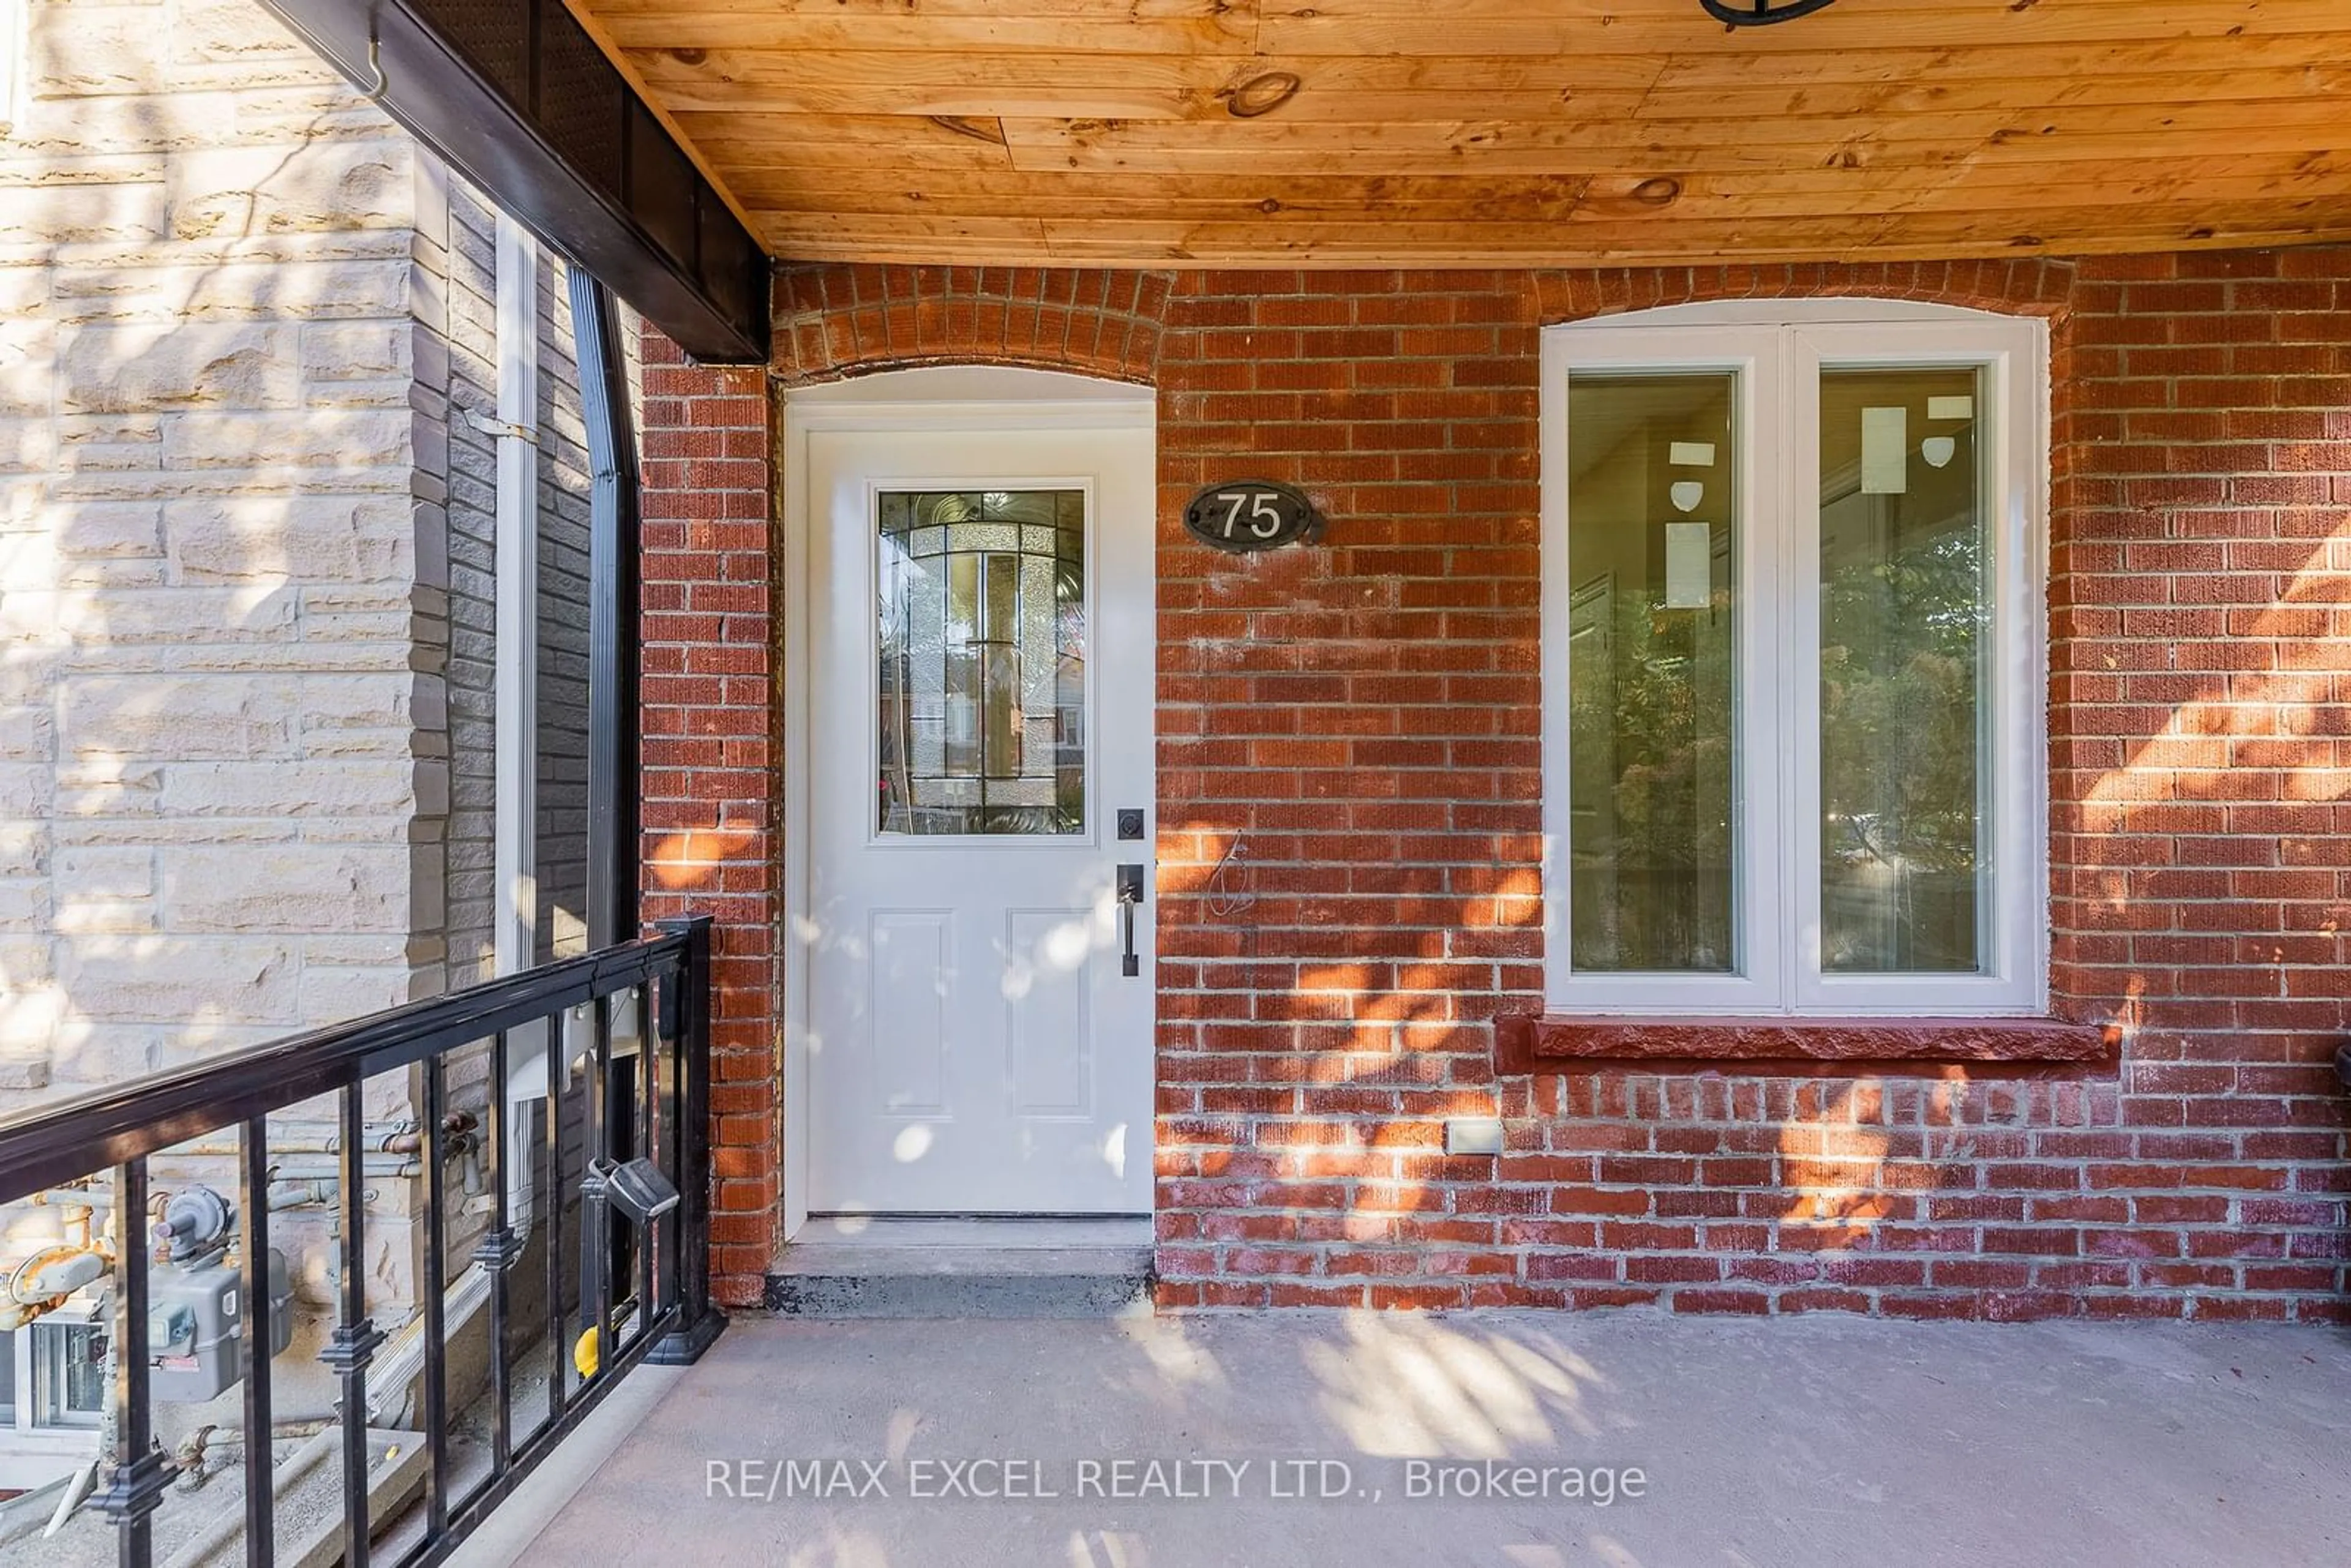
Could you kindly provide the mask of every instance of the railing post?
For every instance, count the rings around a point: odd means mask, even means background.
[[[514,1173],[514,1132],[507,1111],[507,1082],[509,1074],[509,1031],[501,1028],[492,1038],[490,1059],[490,1091],[486,1096],[484,1145],[488,1152],[493,1199],[492,1225],[478,1240],[472,1260],[488,1274],[492,1289],[489,1368],[493,1403],[493,1474],[502,1476],[510,1466],[513,1451],[511,1370],[509,1365],[510,1274],[524,1255],[525,1244],[514,1228],[508,1203],[510,1179]]]
[[[173,1465],[153,1448],[150,1388],[148,1181],[147,1161],[142,1155],[119,1166],[115,1180],[115,1213],[120,1252],[110,1337],[115,1354],[110,1408],[115,1437],[110,1484],[97,1504],[118,1525],[118,1562],[121,1568],[151,1568],[152,1547],[152,1513],[162,1503],[162,1494],[176,1472]]]
[[[596,1371],[582,1373],[583,1384],[601,1375],[615,1359],[617,1336],[613,1326],[612,1236],[614,1215],[606,1177],[611,1149],[611,1049],[609,997],[599,996],[591,1000],[591,1041],[586,1111],[589,1138],[580,1186],[581,1228],[581,1314],[595,1336]]]
[[[673,1042],[680,1082],[678,1131],[679,1238],[673,1254],[678,1270],[679,1326],[652,1347],[646,1360],[657,1364],[689,1364],[696,1361],[726,1327],[726,1318],[709,1298],[709,1242],[711,1203],[709,1116],[711,1061],[711,916],[697,915],[655,923],[658,931],[686,937],[683,967],[675,981],[678,994]]]
[[[446,1534],[451,1509],[452,1458],[449,1437],[446,1301],[447,1212],[444,1164],[446,1154],[444,1057],[436,1054],[423,1060],[419,1156],[423,1166],[425,1241],[420,1284],[423,1342],[423,1427],[427,1436],[425,1533],[427,1543],[436,1542]]]
[[[334,1371],[340,1385],[338,1413],[342,1437],[345,1568],[369,1568],[373,1518],[371,1501],[367,1370],[382,1338],[366,1312],[366,1207],[364,1080],[356,1074],[340,1092],[338,1155],[341,1250],[340,1320],[318,1358]]]
[[[246,1562],[259,1568],[275,1563],[276,1499],[271,1364],[275,1307],[270,1296],[267,1118],[265,1113],[246,1120],[239,1137],[239,1238],[245,1317],[239,1344],[244,1389]]]

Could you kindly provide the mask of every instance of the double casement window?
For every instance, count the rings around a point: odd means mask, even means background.
[[[2041,322],[1924,305],[1824,301],[1763,306],[1676,308],[1550,329],[1543,344],[1543,669],[1550,1004],[1583,1012],[1935,1016],[2036,1013],[2043,1003],[2046,939],[2043,589],[2048,468],[2046,330]]]

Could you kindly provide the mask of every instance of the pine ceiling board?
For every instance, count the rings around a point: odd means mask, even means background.
[[[1050,264],[1391,267],[1518,266],[1675,266],[1840,260],[1890,261],[2078,254],[2082,242],[2063,233],[1974,237],[1888,233],[1869,240],[1826,235],[1786,240],[1744,235],[1712,245],[1684,243],[1665,246],[1640,235],[1595,235],[1593,247],[1563,255],[1554,235],[1542,232],[1493,233],[1447,225],[1448,233],[1401,257],[1395,245],[1354,231],[1309,235],[1281,252],[1224,251],[1215,233],[1191,226],[1105,230],[1077,223],[1053,226],[1046,254],[935,225],[893,224],[878,233],[862,227],[848,232],[828,223],[769,221],[763,233],[778,249],[801,259],[1011,266]],[[2314,227],[2301,215],[2254,211],[2189,230],[2158,222],[2122,231],[2133,249],[2168,251],[2351,241],[2351,221]]]
[[[1369,92],[1408,90],[1467,92],[1520,89],[1550,92],[1567,86],[1641,90],[1655,82],[1669,63],[1665,55],[1565,57],[1318,57],[1251,55],[1121,52],[1069,52],[814,50],[747,47],[707,50],[653,48],[643,51],[643,67],[653,79],[676,80],[708,76],[743,80],[855,85],[887,91],[1007,82],[1051,90],[1212,91],[1267,71],[1314,72],[1310,85],[1330,90]]]
[[[1399,261],[1397,246],[1359,229],[1303,233],[1277,252],[1209,227],[1102,230],[1081,223],[1053,226],[1049,235],[1052,260],[1066,262],[1139,254],[1161,264],[1186,267],[1249,265],[1298,267],[1687,265],[1861,259],[1983,258],[2076,254],[2081,236],[2061,229],[2014,235],[1952,235],[1932,229],[1892,229],[1862,239],[1839,232],[1783,235],[1754,231],[1687,237],[1662,246],[1653,235],[1599,233],[1579,236],[1582,246],[1562,263],[1557,236],[1542,231],[1458,227],[1414,237],[1409,261]],[[2335,240],[2351,233],[2351,224],[2314,231],[2303,214],[2258,211],[2191,231],[2157,223],[2118,231],[2138,249],[2159,251],[2307,242],[2306,235]],[[770,227],[770,235],[815,247],[824,240]],[[970,261],[1018,262],[1018,256],[989,255]]]
[[[1644,120],[1776,118],[1796,114],[1867,116],[1961,111],[2028,106],[2238,104],[2325,99],[2351,104],[2351,60],[2338,66],[2309,66],[2197,73],[2167,71],[2136,74],[2104,72],[2089,76],[1894,82],[1833,82],[1791,85],[1780,80],[1695,86],[1672,82],[1662,72],[1658,84],[1645,94],[1637,113]]]
[[[1210,89],[1048,88],[1016,82],[987,82],[888,89],[814,79],[804,81],[742,80],[690,72],[661,78],[659,89],[673,110],[821,115],[881,112],[914,116],[1034,117],[1061,115],[1082,118],[1184,120],[1224,116],[1226,111]],[[1622,94],[1637,102],[1640,93]]]
[[[610,33],[624,49],[757,47],[775,48],[933,51],[1079,51],[1248,54],[1255,47],[1258,26],[1249,0],[1238,0],[1207,16],[1129,16],[1123,6],[1096,5],[1084,15],[1034,16],[989,12],[944,16],[928,8],[876,16],[831,13],[809,15],[705,9],[695,1],[651,12],[623,13],[596,6]]]
[[[1262,232],[1269,245],[1305,227],[1393,225],[1397,213],[1440,223],[1636,221],[1671,233],[1687,220],[1850,219],[1850,191],[1748,192],[1727,181],[1722,189],[1684,191],[1670,214],[1596,182],[1563,179],[1535,193],[1469,182],[1438,182],[1462,190],[1367,198],[1361,189],[1322,196],[1291,191],[1281,196],[1255,195],[1263,185],[1212,194],[1156,197],[1030,187],[1009,196],[950,181],[930,193],[875,185],[749,186],[750,198],[772,215],[832,215],[852,223],[858,215],[1018,216],[1067,220],[1072,212],[1108,221],[1157,218],[1242,225]],[[1879,193],[1885,215],[1927,213],[1972,214],[1980,226],[2010,235],[2046,215],[2089,222],[2103,209],[2147,206],[2177,199],[2192,181],[2188,175],[2154,172],[2069,183],[1989,183],[1963,174],[1955,178]],[[2194,182],[2200,200],[2217,204],[2334,199],[2351,213],[2351,171],[2332,171],[2323,176],[2291,172]]]
[[[2348,24],[2333,33],[2063,47],[1980,46],[1965,49],[1877,47],[1823,53],[1774,55],[1764,72],[1750,54],[1690,53],[1353,57],[1072,51],[800,49],[751,46],[723,48],[652,47],[632,51],[632,61],[649,81],[736,80],[866,88],[881,92],[1003,84],[1055,90],[1215,91],[1270,71],[1299,74],[1305,90],[1372,94],[1413,91],[1464,94],[1658,89],[1662,91],[1769,89],[1792,91],[1843,84],[1917,93],[1962,89],[2005,93],[2002,102],[2035,102],[2058,87],[2075,94],[2112,78],[2178,79],[2184,99],[2202,96],[2206,78],[2242,72],[2258,80],[2293,81],[2292,71],[2322,70],[2338,85],[2351,66],[2345,46]]]
[[[1402,211],[1427,220],[1470,221],[1505,215],[1520,220],[1563,218],[1585,203],[1592,181],[1567,177],[1513,182],[1424,181],[1324,182],[1342,189],[1301,190],[1290,182],[1270,195],[1264,183],[1214,180],[1184,182],[1188,191],[1148,195],[1125,188],[1125,182],[1082,176],[1039,181],[1025,175],[1005,183],[976,177],[941,180],[918,189],[904,182],[859,181],[854,171],[841,171],[820,183],[773,170],[746,181],[761,208],[772,214],[984,215],[1008,212],[1035,217],[1171,218],[1269,220],[1273,227],[1290,222],[1384,224]]]
[[[1433,131],[1425,141],[1398,135],[1374,153],[1336,142],[1294,140],[1259,147],[1238,142],[1200,147],[1149,139],[1141,121],[1113,131],[1087,122],[1004,121],[1013,167],[1027,170],[1088,170],[1144,177],[1185,173],[1332,174],[1370,163],[1401,175],[1522,175],[1632,172],[1665,180],[1702,172],[1847,165],[1868,170],[1949,166],[1974,160],[2023,163],[2111,159],[2126,169],[2146,159],[2257,152],[2330,153],[2351,141],[2341,125],[2246,125],[2225,136],[2196,131],[2142,131],[2043,135],[1993,127],[1952,138],[1896,141],[1860,137],[1840,141],[1831,131],[1797,144],[1723,144],[1687,132],[1628,134],[1617,128],[1570,128],[1573,133],[1552,136],[1528,126],[1468,128],[1448,137]],[[1869,186],[1856,182],[1856,202],[1866,204]]]
[[[1291,269],[1445,268],[1609,267],[1641,267],[1839,262],[1875,263],[1982,259],[2084,254],[2082,247],[1993,240],[1972,245],[1858,243],[1830,249],[1803,246],[1719,254],[1633,246],[1563,258],[1554,250],[1515,251],[1480,248],[1474,235],[1453,246],[1399,258],[1386,249],[1353,249],[1340,244],[1314,252],[1218,258],[1178,250],[1142,255],[1129,240],[1091,242],[1057,235],[1047,265],[1246,268],[1270,266]],[[2127,249],[2160,252],[2232,249],[2351,242],[2351,225],[2328,229],[2249,227],[2135,236]],[[805,261],[935,262],[937,253],[920,238],[876,243],[873,246],[769,232],[778,246],[789,242]],[[1035,266],[1040,258],[1026,255],[957,251],[959,265]]]
[[[1911,115],[1980,111],[2018,112],[2018,106],[2241,104],[2351,99],[2351,65],[2188,74],[2168,73],[1926,84],[1870,82],[1682,87],[1658,86],[1660,68],[1643,61],[1640,86],[1593,87],[1577,71],[1575,84],[1464,90],[1396,87],[1370,91],[1309,79],[1280,110],[1283,122],[1434,121],[1474,109],[1479,118],[1537,122],[1610,117],[1639,122],[1871,116],[1890,122]],[[1159,86],[1041,81],[1016,68],[977,70],[950,81],[926,82],[887,71],[864,79],[783,51],[720,51],[694,63],[658,50],[642,57],[645,76],[674,110],[731,110],[797,115],[873,114],[1222,121],[1228,119],[1229,85],[1259,74],[1257,65],[1201,61],[1194,85]],[[927,58],[924,57],[833,57],[831,60]]]
[[[874,170],[883,162],[914,179],[951,179],[965,172],[983,172],[1006,168],[1001,147],[990,150],[975,141],[967,152],[951,143],[916,149],[877,150],[837,142],[811,143],[740,142],[721,138],[703,141],[714,161],[728,170],[730,182],[753,180],[761,171],[826,172]]]
[[[2226,69],[2278,69],[2344,64],[2347,22],[2326,30],[2271,35],[2222,34],[2207,37],[2161,37],[2062,45],[2007,42],[1996,29],[1969,46],[1922,47],[1911,39],[1907,26],[1889,26],[1879,41],[1835,50],[1784,51],[1765,55],[1693,51],[1677,43],[1667,54],[1659,85],[1668,87],[1752,85],[1760,77],[1782,85],[1876,81],[1903,84],[1955,81],[2015,82],[2052,77],[2083,80],[2107,74],[2199,73]]]
[[[770,214],[764,220],[768,235],[836,233],[935,241],[958,246],[955,250],[935,252],[921,258],[930,262],[963,262],[983,254],[993,258],[1037,257],[1050,246],[1044,220],[1033,218],[980,218],[948,216],[875,217],[866,214]],[[967,246],[979,247],[970,253],[960,247]]]
[[[1042,220],[1050,238],[1073,234],[1163,242],[1177,235],[1187,249],[1212,253],[1331,242],[1384,251],[1401,240],[1423,247],[1470,240],[1522,253],[1570,246],[1577,252],[1605,252],[1634,245],[1656,249],[1660,225],[1614,214],[1577,214],[1564,222],[1406,223],[1381,225],[1301,224],[1284,227],[1245,223],[1141,221],[1069,218]],[[2093,214],[2039,214],[2035,223],[1986,223],[1979,214],[1924,213],[1891,214],[1869,220],[1871,234],[1890,243],[2019,247],[2021,235],[2038,244],[2063,244],[2094,225],[2102,232],[2185,236],[2189,231],[2164,203],[2124,206]],[[1827,247],[1851,236],[1852,225],[1840,214],[1788,219],[1682,219],[1671,225],[1674,242],[1727,256],[1777,244]],[[2314,202],[2256,200],[2216,204],[2210,212],[2210,225],[2271,229],[2303,225],[2322,205]],[[2351,225],[2351,214],[2335,203],[2335,223]]]
[[[1690,12],[1677,0],[1447,0],[1446,15],[1471,20],[1509,22],[1534,17],[1552,24],[1618,26],[1635,29],[1690,26]],[[1428,8],[1423,0],[1259,0],[1256,9],[1263,16],[1351,21],[1426,18]],[[1932,15],[1971,17],[1987,24],[2032,9],[2008,0],[1878,0],[1864,8],[1880,16]],[[2300,0],[2060,0],[2061,8],[2085,14],[2101,10],[2132,10],[2161,21],[2198,5],[2232,5],[2244,15],[2296,4]],[[1021,0],[1010,0],[996,9],[1010,11],[1037,10]],[[1697,24],[1716,32],[1731,31],[1709,18]],[[984,0],[957,0],[955,10],[984,5]]]
[[[1930,16],[1964,20],[1980,27],[2023,26],[2018,19],[2043,5],[2078,18],[2135,14],[2139,28],[2158,30],[2189,25],[2218,11],[2238,18],[2290,16],[2309,6],[2311,0],[2039,0],[2022,7],[2011,0],[1876,0],[1855,9],[1879,23]],[[1708,16],[1697,18],[1679,0],[1447,0],[1442,16],[1470,23],[1622,28],[1633,33],[1698,28],[1719,36],[1737,33]],[[1341,26],[1392,21],[1427,21],[1432,12],[1424,0],[1256,0],[1255,12],[1267,20],[1327,23]],[[1041,8],[1009,0],[996,9],[1011,13]],[[964,11],[984,4],[984,0],[961,0],[951,8]]]
[[[2331,235],[2351,223],[2351,0],[1847,0],[1780,27],[1729,30],[1687,0],[571,0],[594,11],[634,69],[787,257],[1328,265],[1989,255],[2150,248]],[[1258,117],[1234,114],[1236,92],[1293,77],[1295,91]]]
[[[1575,52],[1640,54],[1667,49],[1753,57],[1870,47],[1886,43],[1891,33],[1908,47],[1946,47],[2330,33],[2344,26],[2340,0],[2040,0],[2023,9],[1910,3],[1841,4],[1792,24],[1731,30],[1688,12],[1608,24],[1579,7],[1515,3],[1426,5],[1417,0],[1266,0],[1257,36],[1267,52],[1305,55],[1554,55]]]
[[[1635,175],[1458,176],[1186,174],[1137,183],[1117,174],[967,170],[925,175],[873,167],[869,162],[802,169],[771,165],[739,176],[746,197],[765,204],[819,211],[869,200],[940,202],[942,211],[1001,209],[1025,202],[1050,213],[1128,214],[1242,204],[1254,211],[1312,212],[1376,222],[1434,206],[1486,208],[1507,213],[1521,204],[1578,199],[1634,201]],[[2213,192],[2298,193],[2351,185],[2351,153],[2271,153],[2245,157],[2158,160],[2122,168],[2109,161],[2016,164],[1964,162],[1894,170],[1808,169],[1689,175],[1682,179],[1675,211],[1706,201],[1762,199],[1823,203],[1819,210],[1849,214],[1865,187],[1899,204],[1962,186],[1997,203],[2012,204],[2038,199],[2086,200],[2093,193],[2172,191],[2189,185]],[[1655,203],[1635,203],[1655,214]]]
[[[1005,118],[1005,140],[1016,149],[1076,144],[1180,162],[1190,155],[1329,152],[1347,157],[1437,155],[1472,160],[1489,150],[1587,153],[1603,148],[1664,152],[1729,141],[1745,150],[1909,144],[1965,146],[1979,142],[2064,141],[2087,136],[2139,134],[2170,141],[2204,140],[2217,152],[2241,147],[2248,131],[2314,137],[2299,144],[2323,150],[2351,143],[2351,99],[2294,99],[2264,105],[2256,118],[2238,103],[2074,104],[2017,110],[1931,110],[1865,119],[1848,114],[1772,116],[1726,128],[1704,120],[1648,120],[1603,108],[1589,115],[1567,113],[1540,121],[1485,115],[1423,120],[1395,118],[1338,123],[1285,119],[1274,124],[1220,118],[1200,124],[1160,120]]]
[[[599,0],[598,11],[611,15],[656,15],[683,11],[755,14],[778,18],[823,18],[874,26],[938,17],[1007,19],[1026,23],[1080,22],[1214,22],[1238,14],[1254,16],[1258,0]]]
[[[779,116],[737,111],[687,111],[674,116],[678,125],[716,161],[729,168],[820,166],[839,163],[865,168],[1012,169],[1000,122],[991,119],[946,120],[921,116]]]
[[[1855,203],[1865,202],[1876,174],[1977,165],[2112,162],[2121,178],[2156,159],[2229,162],[2259,156],[2326,157],[2351,140],[2329,125],[2251,123],[2223,138],[2199,131],[2126,131],[2060,136],[2001,132],[1953,141],[1819,140],[1801,147],[1723,145],[1687,136],[1628,138],[1594,131],[1587,139],[1547,138],[1516,127],[1506,137],[1473,128],[1457,141],[1391,147],[1374,158],[1332,144],[1181,146],[1110,136],[1095,124],[1002,121],[1003,145],[979,126],[968,136],[916,117],[899,121],[903,131],[855,131],[750,115],[687,113],[677,120],[717,165],[727,170],[848,168],[859,170],[1087,172],[1131,181],[1145,193],[1161,179],[1192,176],[1325,177],[1374,166],[1395,177],[1506,178],[1552,175],[1614,175],[1634,180],[1738,173],[1793,175],[1818,169],[1846,173]]]
[[[877,87],[825,80],[741,80],[688,70],[653,78],[666,103],[674,110],[752,112],[794,116],[857,114],[1230,122],[1229,90],[1222,86],[1193,88],[1043,87],[1018,78],[980,79],[952,85]],[[1671,119],[1677,101],[1695,112],[1716,95],[1695,91],[1667,100],[1643,88],[1600,89],[1578,88],[1498,90],[1479,95],[1473,104],[1481,115],[1535,120],[1602,117],[1627,120],[1637,114]],[[1396,90],[1374,95],[1342,89],[1306,87],[1281,107],[1284,122],[1376,123],[1390,120],[1427,120],[1458,117],[1468,105],[1458,92]],[[1252,67],[1241,79],[1260,75]]]
[[[770,232],[1021,237],[1039,228],[1052,244],[1066,236],[1113,241],[1204,258],[1227,254],[1311,251],[1331,244],[1382,253],[1464,246],[1472,251],[1493,248],[1521,256],[1570,246],[1575,254],[1608,254],[1633,246],[1656,252],[1663,231],[1698,256],[1728,256],[1781,248],[1824,250],[1856,242],[1852,223],[1839,215],[1773,221],[1686,219],[1669,225],[1609,215],[1553,222],[1441,223],[1402,220],[1386,225],[1301,223],[1281,226],[1243,222],[1105,218],[981,219],[925,214],[769,214]],[[1875,237],[1892,243],[2015,250],[2066,243],[2085,227],[2081,217],[2048,215],[2032,226],[1983,223],[1980,214],[1921,213],[1872,217],[1860,242]],[[2325,203],[2265,200],[2216,204],[2198,227],[2277,230],[2304,226]],[[2184,239],[2191,233],[2166,203],[2120,207],[2093,219],[2102,232]],[[2351,216],[2337,204],[2331,222],[2351,227]]]

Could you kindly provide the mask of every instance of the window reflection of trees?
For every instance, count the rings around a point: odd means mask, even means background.
[[[1733,702],[1736,686],[1731,580],[1737,447],[1731,424],[1733,378],[1727,372],[1579,375],[1571,382],[1570,562],[1576,582],[1570,607],[1571,960],[1579,971],[1729,971],[1735,967]],[[1669,604],[1667,524],[1710,523],[1703,605]]]
[[[1974,396],[1976,371],[1839,371],[1823,376],[1821,626],[1823,968],[1846,972],[1973,972],[1980,965],[1978,885],[1984,833],[1982,658],[1988,627],[1988,557],[1973,426],[1929,420],[1929,394]],[[1863,494],[1855,464],[1837,464],[1836,428],[1855,422],[1860,402],[1907,406],[1911,431],[1930,430],[1952,442],[1940,465],[1923,459],[1915,439],[1907,456],[1907,489],[1896,495]]]

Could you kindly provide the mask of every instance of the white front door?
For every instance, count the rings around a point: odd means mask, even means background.
[[[810,429],[807,437],[809,729],[808,896],[797,936],[808,947],[809,1207],[816,1212],[1147,1213],[1151,1206],[1154,1061],[1151,946],[1154,745],[1153,433],[1130,418],[1123,428],[1005,428],[1003,413],[951,405],[886,429]],[[1132,915],[1134,969],[1115,885],[1123,864],[1147,894]]]

